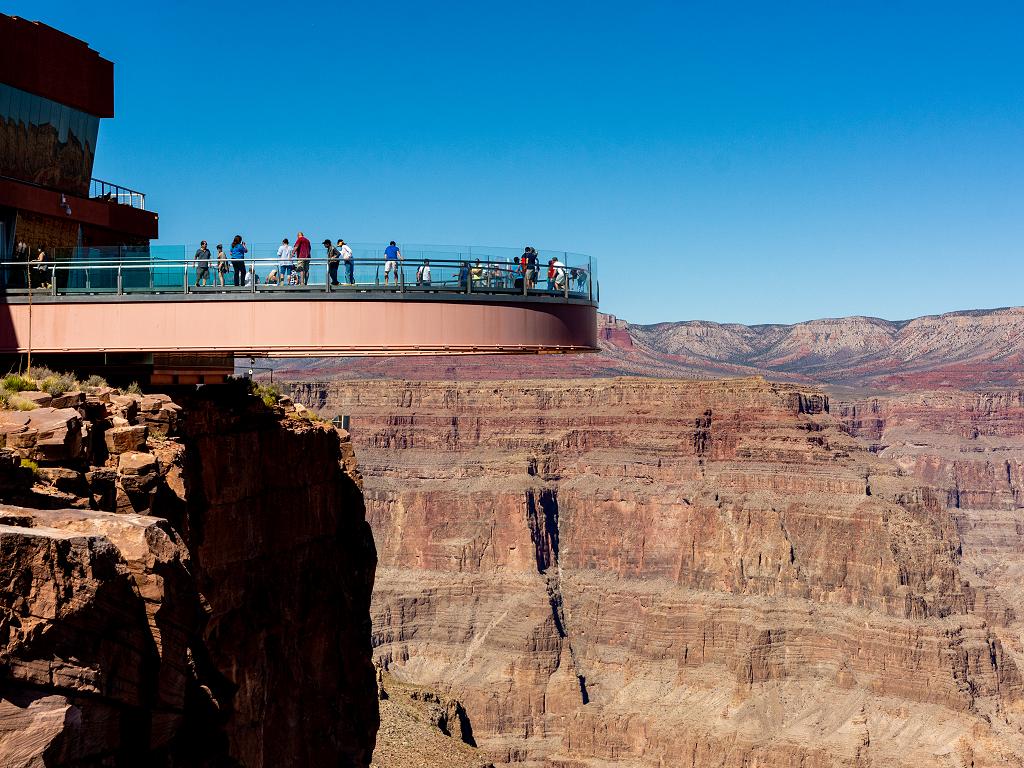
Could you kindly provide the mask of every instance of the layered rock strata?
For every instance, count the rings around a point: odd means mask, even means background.
[[[823,394],[753,379],[706,382],[621,379],[453,384],[397,381],[295,385],[294,396],[327,416],[349,415],[364,478],[367,509],[380,557],[373,604],[375,657],[396,679],[443,690],[463,703],[477,742],[495,761],[570,767],[618,765],[697,766],[996,766],[1022,760],[1021,672],[1007,629],[976,609],[976,592],[963,576],[958,531],[943,496],[843,431]]]
[[[1,495],[35,507],[0,506],[0,766],[121,765],[210,766],[368,765],[378,722],[369,640],[369,600],[375,560],[350,443],[344,433],[267,407],[237,388],[211,388],[177,406],[168,399],[92,392],[66,414],[49,406],[0,416],[7,445],[0,456]],[[40,462],[35,477],[17,464],[22,458]],[[46,445],[63,445],[59,459]]]
[[[962,547],[961,571],[969,586],[973,611],[1000,628],[1005,650],[1013,654],[1018,665],[1024,665],[1024,468],[1024,390],[999,390],[983,392],[928,392],[861,399],[838,404],[837,414],[848,430],[868,443],[875,453],[896,463],[905,473],[936,489],[956,524]]]

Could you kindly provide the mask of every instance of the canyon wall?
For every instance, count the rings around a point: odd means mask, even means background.
[[[369,765],[377,724],[376,686],[370,656],[369,601],[376,561],[351,446],[343,432],[269,408],[237,387],[208,387],[177,404],[102,390],[29,412],[0,414],[5,447],[0,452],[2,499],[22,504],[0,506],[0,762],[6,766],[65,765],[264,766]],[[40,463],[33,479],[17,466],[21,457]]]
[[[618,379],[614,380],[444,383],[394,381],[295,385],[295,396],[328,416],[348,415],[364,481],[366,504],[380,559],[372,606],[375,658],[397,680],[439,689],[463,702],[476,742],[497,761],[571,768],[616,764],[671,766],[996,766],[1023,760],[1021,667],[1012,626],[979,609],[979,592],[965,576],[957,524],[943,494],[847,433],[822,393],[753,379],[700,382]]]
[[[935,489],[956,524],[962,547],[961,569],[965,583],[969,583],[973,610],[1001,629],[1007,648],[1021,665],[1024,654],[1024,455],[1024,390],[1000,390],[975,392],[928,392],[861,399],[839,403],[836,413],[850,433],[863,439],[876,454],[895,463],[907,474]]]

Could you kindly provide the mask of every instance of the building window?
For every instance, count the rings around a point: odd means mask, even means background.
[[[99,118],[37,95],[0,83],[0,165],[3,175],[45,187],[81,196],[88,195],[99,123]]]

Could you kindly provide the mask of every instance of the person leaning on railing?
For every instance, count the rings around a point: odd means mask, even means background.
[[[48,270],[46,266],[47,256],[45,249],[39,247],[37,255],[32,264],[32,271],[36,273],[35,283],[35,287],[44,288],[51,288],[48,278]],[[32,287],[31,281],[29,286]]]
[[[328,272],[329,283],[332,287],[340,284],[338,281],[337,276],[341,255],[339,249],[334,246],[328,237],[322,243],[327,252]]]
[[[396,285],[400,283],[399,270],[399,262],[403,260],[402,254],[395,241],[391,240],[389,245],[385,249],[385,260],[384,283],[387,286],[390,273],[394,271]]]
[[[416,282],[417,286],[427,287],[431,287],[431,269],[429,260],[425,259],[422,264],[418,269],[416,273]]]

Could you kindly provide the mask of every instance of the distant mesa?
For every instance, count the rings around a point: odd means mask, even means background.
[[[773,380],[864,390],[919,390],[941,388],[971,389],[1024,386],[1024,307],[987,310],[970,310],[897,321],[857,316],[814,320],[790,325],[759,325],[723,324],[700,320],[636,325],[606,313],[598,316],[599,353],[594,355],[509,359],[482,355],[468,360],[440,357],[388,361],[341,359],[279,362],[289,376],[310,379],[358,378],[461,379],[563,378],[627,375],[690,378],[718,378],[757,375]]]

